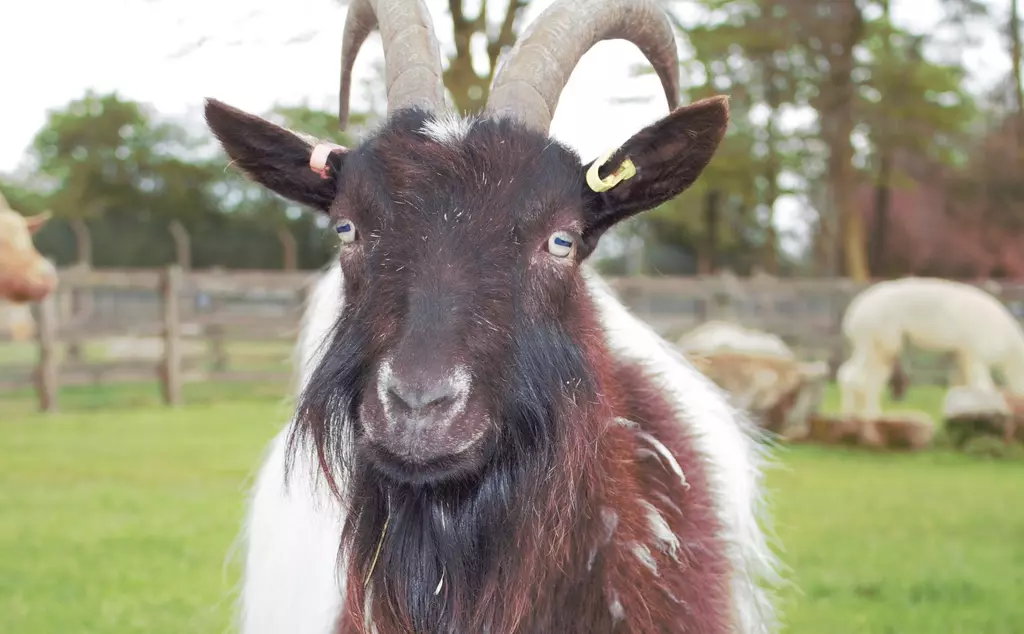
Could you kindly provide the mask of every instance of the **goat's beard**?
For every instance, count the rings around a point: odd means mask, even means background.
[[[583,350],[561,328],[534,328],[521,331],[514,344],[495,409],[498,426],[489,455],[479,471],[436,483],[404,483],[381,477],[371,462],[356,449],[360,426],[359,403],[373,364],[358,330],[336,337],[300,398],[295,434],[309,437],[314,443],[321,467],[347,511],[340,544],[347,566],[348,612],[375,622],[380,631],[479,631],[480,623],[461,622],[465,618],[481,619],[479,605],[501,605],[494,593],[496,575],[507,576],[511,571],[495,569],[495,557],[518,546],[522,531],[537,531],[534,504],[550,496],[549,487],[561,487],[560,495],[576,500],[582,497],[577,479],[571,483],[552,480],[551,474],[573,469],[564,463],[566,453],[579,453],[567,443],[591,446],[586,431],[574,424],[596,401],[598,390]],[[572,522],[568,509],[558,523]],[[568,504],[574,513],[582,511],[577,504]]]

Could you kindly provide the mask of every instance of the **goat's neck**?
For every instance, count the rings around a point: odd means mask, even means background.
[[[589,444],[575,438],[562,438],[549,457],[535,457],[532,464],[496,465],[471,484],[427,488],[377,484],[376,489],[361,496],[367,502],[346,531],[346,544],[357,554],[349,572],[349,611],[353,614],[369,609],[380,632],[398,630],[449,632],[487,631],[498,632],[533,631],[539,602],[584,595],[601,597],[599,557],[575,545],[591,543],[602,530],[603,483],[636,480],[625,464],[618,464],[614,473],[601,472],[615,439],[603,438]],[[364,579],[372,577],[364,592]]]
[[[343,634],[380,631],[525,633],[532,632],[665,632],[665,623],[677,623],[681,631],[723,632],[728,601],[716,523],[710,517],[703,473],[693,471],[694,492],[644,437],[651,429],[609,414],[597,431],[564,444],[552,460],[512,473],[490,474],[466,492],[392,490],[390,521],[384,508],[360,520],[349,537],[357,556],[349,569],[348,624],[339,628]],[[385,520],[389,525],[368,587],[363,585]],[[710,605],[718,612],[697,615],[695,622],[679,618],[689,605]]]

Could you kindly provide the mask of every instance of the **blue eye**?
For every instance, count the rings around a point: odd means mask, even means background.
[[[340,241],[344,243],[350,243],[354,241],[356,236],[356,230],[353,222],[347,219],[341,219],[335,225],[335,230],[338,235]]]
[[[549,252],[553,255],[560,258],[565,258],[569,256],[574,252],[575,240],[573,236],[567,232],[559,231],[550,236],[547,247]]]

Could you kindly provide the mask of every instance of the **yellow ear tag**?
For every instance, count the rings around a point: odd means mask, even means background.
[[[615,152],[618,148],[609,151],[591,165],[587,172],[586,178],[588,186],[594,191],[599,193],[609,190],[624,180],[631,178],[636,175],[636,168],[632,160],[627,157],[613,173],[602,179],[599,175],[599,170]]]

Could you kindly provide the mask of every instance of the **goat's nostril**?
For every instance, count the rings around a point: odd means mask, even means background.
[[[447,394],[443,394],[424,404],[422,409],[427,410],[439,410],[447,408],[453,399]]]
[[[403,394],[393,386],[392,386],[387,389],[387,397],[393,409],[402,413],[408,413],[416,408],[408,402]]]
[[[408,384],[392,377],[386,391],[386,396],[392,409],[395,413],[408,414],[428,414],[442,412],[454,403],[454,396],[447,382],[440,382],[426,385],[418,384]]]

